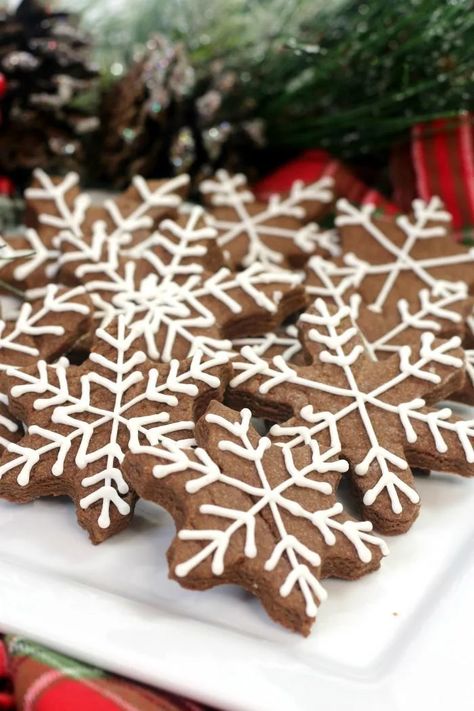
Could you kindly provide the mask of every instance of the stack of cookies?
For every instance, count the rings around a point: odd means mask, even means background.
[[[74,501],[78,520],[96,545],[129,526],[139,496],[169,510],[178,532],[168,552],[170,575],[187,588],[202,590],[224,583],[238,584],[260,599],[270,617],[288,628],[307,636],[326,593],[321,581],[330,576],[353,580],[377,568],[389,549],[380,535],[407,533],[421,508],[413,471],[439,470],[467,477],[474,475],[474,421],[461,418],[439,402],[448,399],[474,404],[474,252],[456,243],[450,233],[450,218],[439,201],[414,202],[412,214],[391,219],[377,215],[374,206],[357,207],[342,199],[335,203],[329,177],[307,186],[296,182],[288,194],[259,203],[241,176],[219,172],[201,185],[202,205],[186,203],[187,176],[152,182],[136,177],[128,191],[99,203],[80,191],[76,174],[57,179],[38,170],[26,195],[25,226],[4,239],[0,279],[26,295],[0,323],[0,498],[26,503],[39,497],[65,495]],[[337,494],[342,477],[350,483],[351,510],[359,510],[359,519],[346,514]],[[323,230],[317,223],[335,212],[335,229]]]

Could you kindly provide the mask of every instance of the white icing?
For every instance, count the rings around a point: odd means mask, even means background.
[[[127,449],[134,451],[141,447],[140,441],[155,445],[184,430],[192,434],[193,422],[172,422],[169,413],[159,411],[159,406],[176,407],[178,403],[177,394],[194,398],[199,392],[198,383],[214,388],[219,385],[219,378],[208,371],[226,361],[222,356],[203,362],[201,353],[197,352],[190,363],[182,367],[178,361],[171,361],[165,381],[160,377],[157,368],[149,370],[142,391],[127,401],[130,389],[145,378],[139,366],[146,361],[145,353],[131,349],[135,336],[127,330],[125,320],[120,316],[116,336],[101,329],[97,331],[98,342],[106,344],[115,354],[113,361],[103,356],[99,350],[91,354],[90,360],[106,370],[107,374],[100,374],[94,370],[85,371],[80,379],[81,393],[78,398],[69,391],[69,381],[79,369],[72,367],[67,370],[63,362],[53,368],[42,361],[37,362],[37,375],[32,375],[16,368],[9,368],[6,374],[21,381],[11,389],[12,397],[19,398],[28,393],[39,395],[34,401],[35,410],[51,409],[51,423],[64,425],[70,428],[69,434],[57,432],[53,427],[45,428],[34,424],[29,426],[27,434],[40,436],[46,442],[35,449],[28,448],[23,442],[11,443],[0,438],[1,442],[13,456],[0,467],[0,479],[13,470],[18,470],[17,479],[19,486],[27,486],[34,475],[35,466],[47,452],[55,451],[52,476],[62,476],[71,445],[76,440],[80,441],[74,464],[80,469],[99,469],[81,480],[84,493],[79,505],[85,509],[98,502],[102,502],[97,524],[102,528],[110,526],[110,509],[114,506],[121,515],[129,514],[129,504],[123,498],[129,490],[121,472],[121,465]],[[152,415],[127,415],[131,408],[145,402],[156,403],[156,413]],[[95,433],[104,429],[108,432],[109,440],[103,447],[94,448],[91,443]],[[103,389],[114,395],[113,405],[109,408],[101,395]],[[176,446],[189,447],[193,440],[188,438],[179,441]],[[124,428],[128,433],[128,441],[124,449],[123,437],[120,433]],[[105,466],[101,469],[93,464],[105,457]],[[54,372],[58,382],[49,378]],[[81,418],[86,412],[89,416],[87,421]]]
[[[286,362],[291,361],[296,354],[300,352],[302,347],[298,338],[298,334],[296,326],[292,324],[285,327],[284,332],[278,333],[269,332],[259,337],[241,338],[232,340],[233,348],[239,351],[245,346],[252,347],[259,356],[265,356],[273,347],[282,350],[280,354]]]
[[[468,296],[466,284],[453,292],[444,293],[444,283],[438,280],[433,290],[421,289],[418,295],[419,308],[412,313],[406,299],[400,299],[397,304],[399,323],[371,342],[363,332],[364,342],[372,358],[376,359],[382,353],[400,352],[402,345],[392,342],[401,336],[407,336],[411,330],[440,332],[442,327],[439,321],[447,321],[454,324],[462,322],[462,315],[454,308],[462,306]],[[350,306],[352,320],[357,324],[360,313],[361,296],[351,293],[352,289],[356,289],[361,285],[360,273],[350,267],[339,267],[318,257],[312,257],[307,266],[307,273],[311,282],[305,284],[306,291],[313,298],[319,297],[334,303],[337,307]],[[313,274],[317,278],[317,284],[311,283]]]
[[[40,323],[48,314],[55,313],[61,314],[66,313],[72,313],[87,314],[89,310],[87,305],[75,302],[73,299],[86,293],[83,287],[78,287],[61,292],[57,285],[51,284],[45,288],[43,303],[37,310],[33,311],[31,303],[23,302],[13,326],[8,333],[4,333],[10,322],[0,320],[0,359],[2,350],[8,350],[29,355],[33,357],[40,355],[37,346],[24,345],[20,342],[21,336],[26,335],[32,338],[44,335],[58,336],[64,334],[64,327],[59,325]],[[7,366],[0,362],[0,370],[6,370]]]
[[[26,229],[21,235],[22,240],[25,240],[29,244],[29,249],[16,249],[12,244],[19,235],[6,236],[6,249],[2,251],[1,256],[0,263],[12,261],[15,263],[13,275],[16,280],[21,281],[27,278],[43,265],[45,266],[45,272],[48,279],[52,278],[56,272],[56,266],[54,263],[58,256],[58,251],[55,249],[50,249],[45,246],[35,229]],[[22,258],[26,261],[21,262]]]
[[[69,173],[57,184],[40,168],[33,173],[40,186],[29,188],[25,191],[25,198],[37,201],[53,202],[55,213],[41,212],[38,217],[39,223],[57,230],[58,234],[65,232],[77,238],[83,237],[83,227],[91,202],[90,197],[84,193],[77,195],[70,206],[68,202],[68,194],[79,182],[79,176],[75,173]],[[170,208],[177,207],[182,199],[173,192],[188,184],[190,178],[184,174],[165,182],[153,191],[149,189],[146,181],[138,175],[133,179],[133,183],[140,197],[141,201],[129,215],[122,215],[117,204],[112,199],[103,204],[116,227],[108,237],[119,245],[128,244],[137,230],[153,227],[149,212],[156,207]],[[34,253],[31,259],[15,267],[14,278],[20,281],[28,277],[42,266],[49,280],[57,274],[59,251],[54,243],[51,247],[46,246],[36,230],[28,229],[24,235]],[[17,251],[17,257],[22,255]]]
[[[74,247],[74,252],[66,252],[61,259],[62,263],[78,259],[77,254],[83,254],[75,270],[77,278],[82,279],[95,307],[95,316],[103,328],[119,315],[123,316],[137,338],[145,338],[147,354],[155,360],[169,361],[173,357],[177,337],[188,344],[187,356],[201,349],[209,357],[219,351],[231,349],[232,345],[228,340],[209,336],[205,331],[212,329],[242,312],[241,299],[246,295],[262,309],[272,313],[276,312],[282,286],[295,286],[302,280],[299,275],[281,271],[269,271],[258,262],[241,272],[234,273],[223,267],[212,275],[203,273],[203,266],[193,260],[202,256],[207,248],[198,241],[212,238],[217,233],[209,227],[199,228],[198,223],[203,214],[202,208],[196,207],[189,213],[185,227],[166,219],[160,226],[160,230],[171,232],[178,241],[174,242],[160,232],[153,234],[148,240],[129,250],[124,269],[119,259],[119,247],[111,241],[100,225],[96,225],[91,244],[71,235],[63,234],[60,240]],[[142,260],[149,263],[155,271],[139,281],[135,274]],[[153,249],[157,245],[171,255],[167,265]],[[164,332],[167,336],[160,351],[157,346],[157,336]],[[264,293],[267,286],[273,287],[269,297]]]
[[[206,421],[219,427],[225,436],[219,441],[219,449],[253,464],[258,483],[250,484],[247,478],[239,479],[221,469],[205,450],[197,448],[191,457],[184,451],[156,449],[154,455],[170,463],[155,465],[153,475],[160,480],[178,472],[193,471],[200,475],[186,484],[186,491],[191,495],[217,482],[227,485],[249,495],[254,500],[246,510],[226,507],[214,504],[202,504],[199,509],[201,514],[216,516],[230,523],[223,529],[185,529],[178,532],[180,540],[202,542],[203,546],[199,552],[177,566],[175,572],[178,577],[185,577],[203,561],[211,558],[212,573],[217,576],[224,574],[226,553],[233,536],[240,530],[245,530],[244,555],[248,558],[254,558],[258,555],[257,518],[265,508],[269,509],[278,533],[278,540],[264,565],[265,571],[274,572],[283,556],[287,559],[291,570],[280,588],[281,597],[287,597],[297,586],[305,601],[307,616],[315,617],[319,603],[328,596],[311,567],[321,566],[321,557],[286,529],[285,519],[288,515],[309,521],[322,537],[326,546],[333,546],[336,542],[336,535],[343,536],[352,544],[359,559],[367,564],[373,556],[368,544],[378,546],[384,555],[388,552],[386,544],[371,533],[372,526],[369,522],[341,521],[336,518],[342,511],[342,504],[333,502],[333,489],[323,476],[328,472],[345,472],[348,466],[344,460],[331,461],[341,450],[336,428],[330,432],[335,436],[328,451],[321,452],[315,439],[305,444],[311,455],[309,464],[301,469],[295,463],[293,450],[289,447],[282,448],[286,476],[273,489],[266,472],[265,456],[272,443],[267,437],[260,438],[254,447],[249,436],[251,411],[243,409],[237,422],[231,422],[212,412],[205,415]],[[331,497],[328,507],[313,511],[284,495],[294,487],[303,488]],[[226,433],[230,434],[233,439],[226,438]]]
[[[47,335],[60,337],[64,332],[64,328],[59,325],[41,323],[44,318],[53,313],[78,313],[87,314],[89,310],[87,305],[74,302],[73,299],[85,293],[84,289],[80,287],[61,292],[57,285],[50,284],[43,291],[43,304],[33,312],[31,303],[24,302],[21,306],[15,320],[11,321],[0,320],[0,371],[5,371],[10,367],[2,361],[2,353],[9,351],[30,356],[32,360],[40,355],[39,351],[34,341],[35,337]],[[15,421],[2,415],[0,422],[9,431],[16,432],[18,427]],[[21,343],[22,337],[26,335],[32,339],[34,344],[27,344]],[[0,402],[8,403],[8,398],[0,392]]]
[[[412,360],[411,349],[406,345],[400,351],[400,373],[368,393],[361,390],[352,367],[363,354],[362,346],[352,343],[356,331],[352,326],[338,335],[337,328],[350,314],[350,307],[344,306],[332,315],[322,298],[315,301],[315,313],[304,313],[300,319],[314,327],[308,330],[308,338],[326,348],[319,353],[320,362],[332,365],[343,373],[347,386],[331,385],[331,370],[325,370],[325,381],[319,381],[316,369],[314,378],[302,376],[297,368],[289,366],[280,355],[268,362],[247,346],[241,350],[242,361],[235,359],[232,366],[237,373],[229,385],[236,388],[258,376],[263,378],[257,390],[263,395],[283,383],[290,383],[310,390],[342,397],[341,407],[337,412],[314,414],[311,406],[303,407],[298,416],[305,424],[298,426],[275,425],[270,432],[275,435],[291,437],[290,446],[295,446],[308,441],[322,431],[336,426],[341,419],[356,411],[367,435],[369,447],[366,457],[356,464],[356,473],[363,477],[373,461],[377,462],[381,474],[375,486],[366,492],[363,500],[366,505],[372,505],[383,490],[387,491],[394,513],[401,513],[403,507],[397,491],[403,492],[414,504],[419,501],[418,494],[390,469],[390,464],[403,470],[408,466],[405,460],[379,443],[377,433],[367,406],[396,416],[400,422],[408,442],[414,442],[414,422],[423,423],[431,434],[435,448],[441,453],[446,451],[442,431],[455,433],[463,449],[467,462],[474,461],[473,441],[474,421],[450,421],[443,411],[428,412],[422,409],[425,403],[421,398],[409,403],[391,404],[380,398],[409,378],[437,383],[440,377],[431,369],[435,363],[455,368],[463,367],[463,360],[448,352],[460,344],[459,338],[452,338],[433,347],[433,334],[423,333],[419,358]]]
[[[344,262],[351,268],[355,287],[359,286],[367,276],[385,275],[385,280],[375,300],[367,306],[375,312],[380,313],[400,274],[404,271],[413,272],[430,291],[436,291],[438,296],[443,297],[466,293],[467,287],[464,281],[452,282],[439,279],[431,274],[430,270],[458,264],[474,264],[474,248],[466,249],[464,253],[434,257],[416,258],[411,254],[418,241],[434,239],[446,236],[446,230],[442,225],[428,226],[432,222],[450,223],[450,215],[442,209],[442,204],[439,198],[433,196],[428,203],[418,200],[413,201],[414,223],[406,216],[397,217],[397,224],[406,237],[403,246],[399,247],[373,222],[372,217],[376,209],[374,205],[366,205],[358,208],[345,199],[340,199],[337,204],[340,213],[336,219],[336,226],[359,225],[395,260],[377,264],[370,264],[361,260],[355,254],[345,254]]]
[[[295,181],[287,198],[283,199],[277,195],[272,196],[269,200],[266,208],[253,215],[247,207],[256,201],[254,195],[246,187],[246,178],[241,174],[231,176],[224,170],[218,170],[214,179],[203,181],[200,187],[202,194],[211,196],[211,203],[215,206],[231,207],[236,213],[237,221],[212,218],[211,224],[219,230],[218,244],[224,249],[243,233],[249,241],[247,252],[242,261],[243,266],[250,266],[257,260],[269,266],[281,266],[285,257],[265,243],[266,238],[276,237],[286,239],[299,248],[303,253],[312,253],[318,247],[328,250],[332,256],[336,256],[340,251],[335,231],[320,232],[318,224],[310,223],[292,229],[266,223],[279,217],[293,217],[299,220],[304,218],[305,212],[301,203],[308,201],[328,203],[333,199],[332,187],[333,179],[327,176],[309,185],[305,185],[300,181]]]

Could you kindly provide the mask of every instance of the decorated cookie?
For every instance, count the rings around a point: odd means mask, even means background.
[[[463,388],[452,396],[453,399],[461,401],[474,406],[474,311],[467,317],[467,333],[464,342],[466,361],[466,371],[467,377]]]
[[[106,279],[110,271],[124,271],[126,263],[140,261],[140,276],[144,277],[151,273],[155,274],[160,281],[177,281],[182,278],[201,273],[205,270],[216,271],[224,264],[223,255],[216,241],[216,231],[205,223],[203,209],[195,205],[188,213],[181,214],[175,220],[167,219],[161,222],[158,229],[149,232],[145,239],[135,244],[120,245],[110,238],[106,221],[98,220],[91,225],[91,237],[76,236],[65,230],[57,240],[62,252],[59,259],[61,276],[68,281],[79,281],[89,274]]]
[[[320,297],[337,306],[350,305],[354,319],[362,333],[373,356],[382,359],[398,351],[405,343],[416,349],[422,332],[429,332],[447,338],[457,335],[465,341],[469,333],[467,318],[472,311],[474,300],[471,294],[474,288],[474,251],[456,243],[450,234],[450,218],[438,198],[432,198],[428,204],[419,200],[413,201],[413,215],[394,218],[375,218],[374,206],[355,207],[345,200],[339,200],[337,204],[339,212],[336,223],[339,227],[344,254],[332,262],[316,257],[312,258],[307,265],[305,284],[309,297],[313,299]]]
[[[13,249],[11,245],[4,239],[0,236],[0,272],[8,268],[11,270],[13,264],[21,260],[25,262],[31,259],[35,256],[31,246],[24,239],[24,249],[22,249],[18,243],[17,249]]]
[[[245,338],[237,338],[232,341],[233,349],[239,351],[244,347],[250,347],[259,355],[271,358],[279,354],[286,362],[291,362],[301,354],[302,348],[298,335],[298,330],[295,324],[290,324],[282,327],[273,332],[269,332],[261,336]]]
[[[62,355],[68,353],[77,341],[92,331],[92,305],[84,287],[65,288],[50,283],[46,288],[42,297],[29,302],[22,302],[15,315],[0,322],[0,369],[4,370],[10,366],[27,367],[36,363],[39,358],[50,362]]]
[[[407,530],[418,514],[419,497],[415,489],[411,468],[434,469],[470,476],[474,474],[474,421],[459,420],[448,408],[434,409],[427,407],[464,385],[464,355],[458,338],[437,342],[431,333],[422,334],[419,353],[406,346],[384,362],[374,362],[370,357],[350,317],[349,307],[332,309],[320,298],[313,307],[300,318],[299,325],[308,365],[287,364],[281,356],[266,360],[249,348],[243,348],[233,363],[235,375],[230,384],[229,401],[233,406],[249,405],[256,416],[283,423],[272,427],[270,434],[292,447],[317,439],[321,446],[326,446],[334,428],[338,431],[341,443],[341,454],[350,464],[348,475],[362,505],[363,514],[380,530],[387,533],[399,533]]]
[[[413,202],[413,215],[394,218],[376,218],[373,204],[357,208],[342,198],[337,204],[339,212],[336,223],[340,231],[344,255],[337,268],[331,271],[331,279],[338,284],[341,295],[352,288],[357,291],[369,312],[359,315],[358,324],[370,341],[383,340],[383,345],[404,341],[403,332],[408,328],[431,330],[438,336],[464,335],[466,316],[472,307],[472,302],[468,298],[474,289],[474,249],[468,249],[455,242],[449,231],[451,219],[438,198],[432,198],[428,204],[418,199]],[[380,326],[376,325],[371,335],[371,314],[380,314],[385,324],[385,332],[381,333]]]
[[[456,291],[444,293],[444,281],[434,285],[433,289],[421,288],[414,296],[407,292],[408,298],[402,297],[379,313],[363,302],[363,296],[359,293],[357,269],[345,265],[346,254],[337,264],[314,256],[306,266],[305,287],[310,299],[322,298],[328,303],[338,307],[349,306],[354,321],[362,333],[369,351],[374,359],[383,359],[399,351],[405,345],[419,348],[421,333],[430,332],[439,337],[447,338],[457,335],[464,341],[468,330],[467,319],[474,303],[474,299],[468,295],[467,286]]]
[[[306,186],[301,182],[295,182],[288,196],[283,199],[276,195],[266,202],[259,202],[248,188],[245,176],[239,174],[231,176],[225,170],[219,170],[213,179],[201,182],[200,190],[212,216],[211,224],[218,230],[219,244],[233,267],[248,267],[258,261],[268,266],[287,267],[300,267],[315,250],[322,250],[334,257],[340,250],[334,232],[324,232],[314,223],[306,223],[304,203],[310,201],[321,206],[321,213],[332,200],[332,179],[327,177]]]
[[[4,373],[9,367],[24,368],[35,364],[39,358],[50,362],[55,360],[61,355],[69,352],[76,342],[92,330],[92,309],[90,301],[82,287],[71,289],[61,288],[55,285],[49,285],[43,297],[31,303],[25,302],[21,305],[15,317],[0,320],[0,373]],[[17,441],[22,435],[22,428],[11,415],[8,409],[8,399],[5,393],[0,392],[0,434],[2,441]],[[0,451],[4,450],[0,443]]]
[[[413,215],[394,218],[375,218],[375,206],[369,204],[358,209],[343,198],[337,204],[339,213],[335,221],[340,231],[345,264],[352,267],[354,282],[365,304],[375,313],[389,313],[395,310],[399,299],[405,299],[410,307],[419,307],[418,293],[423,289],[445,296],[468,292],[474,290],[474,249],[468,249],[456,243],[449,233],[451,218],[438,198],[432,198],[428,204],[418,199],[413,202]]]
[[[309,634],[319,603],[327,598],[320,579],[333,576],[351,580],[377,568],[387,549],[383,541],[372,534],[372,524],[348,518],[335,496],[341,473],[347,469],[347,463],[339,458],[340,447],[336,427],[331,430],[334,437],[327,449],[320,448],[315,439],[298,448],[276,446],[268,437],[260,437],[250,424],[251,414],[248,409],[237,412],[213,401],[196,426],[197,448],[192,450],[167,450],[165,446],[129,454],[125,461],[125,471],[135,490],[143,497],[164,506],[176,520],[177,534],[168,552],[170,576],[187,588],[201,590],[228,583],[238,584],[260,599],[269,615],[284,626],[305,635]]]
[[[80,192],[78,186],[79,176],[71,172],[63,178],[50,177],[41,170],[36,170],[34,184],[25,192],[27,229],[24,234],[15,235],[9,239],[9,247],[13,253],[23,250],[34,251],[33,258],[16,260],[3,267],[1,273],[2,279],[24,288],[36,288],[48,283],[56,276],[58,253],[57,236],[64,231],[87,240],[91,239],[92,225],[99,220],[106,225],[109,239],[121,249],[141,242],[149,235],[156,223],[166,215],[175,213],[190,179],[184,175],[170,180],[156,181],[147,181],[137,176],[129,190],[112,200],[106,200],[103,205],[95,206],[88,195]]]
[[[110,239],[105,229],[96,225],[91,246],[80,238],[65,234],[61,237],[61,277],[68,281],[80,281],[91,296],[97,321],[104,327],[120,314],[132,329],[134,336],[150,358],[166,362],[173,358],[187,358],[199,349],[210,356],[221,350],[230,350],[232,337],[258,335],[276,327],[289,315],[305,306],[306,301],[300,275],[282,271],[269,270],[257,262],[241,272],[231,272],[227,267],[215,268],[219,261],[215,243],[216,231],[204,224],[202,208],[196,207],[189,214],[180,216],[179,221],[165,220],[149,238],[123,255]]]
[[[9,368],[4,378],[12,415],[25,424],[26,434],[17,442],[0,440],[6,451],[0,460],[0,496],[16,502],[26,502],[42,496],[68,495],[75,502],[79,522],[89,533],[92,542],[98,543],[125,527],[132,514],[135,498],[121,469],[125,453],[146,446],[155,446],[169,439],[175,441],[173,446],[188,446],[193,443],[194,420],[202,413],[211,398],[221,396],[226,380],[227,367],[223,357],[205,361],[199,352],[189,361],[158,365],[148,360],[143,352],[134,347],[134,336],[128,332],[122,317],[114,330],[98,330],[96,347],[83,365],[53,368],[40,359],[34,368]]]

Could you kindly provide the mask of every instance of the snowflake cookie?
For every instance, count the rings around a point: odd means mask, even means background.
[[[325,177],[307,186],[299,181],[294,183],[288,196],[282,198],[276,195],[265,202],[258,201],[248,187],[245,176],[239,174],[231,176],[225,170],[219,170],[214,177],[201,183],[200,190],[211,214],[211,223],[218,231],[219,244],[234,268],[252,265],[256,261],[272,267],[301,266],[316,250],[322,250],[335,257],[339,250],[334,231],[322,232],[315,223],[305,224],[305,202],[319,204],[322,211],[333,199],[331,178]]]
[[[83,287],[69,289],[61,288],[55,285],[49,285],[43,297],[30,303],[25,301],[19,308],[15,318],[0,319],[0,373],[4,373],[9,367],[23,368],[33,365],[40,359],[50,362],[56,359],[61,355],[69,352],[76,342],[92,329],[92,307]],[[3,441],[17,441],[22,435],[21,427],[11,416],[8,409],[8,397],[0,390],[0,435]],[[0,452],[4,448],[0,443]]]
[[[474,299],[468,295],[467,285],[454,292],[444,291],[444,282],[436,283],[432,289],[424,288],[412,295],[407,284],[408,292],[379,313],[363,302],[363,297],[358,290],[359,276],[356,269],[345,264],[346,255],[335,264],[316,256],[308,262],[304,282],[306,291],[310,299],[322,298],[327,302],[339,308],[346,305],[350,307],[353,320],[363,335],[367,346],[374,359],[383,359],[399,351],[402,346],[409,345],[415,348],[419,347],[421,334],[429,331],[438,337],[448,338],[457,335],[465,342],[468,326],[468,315],[472,309]],[[398,278],[403,282],[403,277]]]
[[[467,374],[466,381],[463,388],[451,397],[474,406],[474,309],[467,319],[468,332],[464,342],[465,353],[466,357],[466,372]]]
[[[61,238],[61,276],[67,281],[80,281],[91,296],[97,321],[104,327],[119,315],[123,317],[150,358],[166,362],[173,358],[185,358],[200,349],[209,357],[221,350],[231,350],[231,337],[258,335],[277,326],[290,314],[304,307],[306,302],[300,275],[268,269],[257,262],[241,272],[232,272],[226,267],[219,267],[219,257],[216,253],[215,230],[205,225],[202,208],[195,206],[188,214],[182,215],[176,220],[166,219],[149,238],[123,254],[110,239],[105,229],[97,225],[90,244],[65,232]]]
[[[340,448],[336,427],[330,431],[334,436],[327,449],[320,449],[315,439],[298,448],[275,446],[268,437],[260,437],[251,425],[251,412],[246,408],[239,413],[213,401],[195,427],[197,448],[190,450],[167,450],[163,446],[126,456],[125,469],[129,479],[139,495],[165,507],[175,519],[178,533],[168,552],[170,576],[188,588],[202,590],[226,583],[238,584],[260,599],[270,616],[285,626],[304,635],[309,634],[319,603],[327,597],[320,580],[330,576],[355,579],[379,566],[381,557],[388,552],[384,542],[372,534],[372,524],[348,518],[335,496],[341,473],[347,469],[347,463],[338,458]]]
[[[471,315],[474,299],[467,295],[467,286],[457,293],[439,294],[436,286],[432,291],[423,288],[417,294],[418,306],[410,306],[406,298],[400,298],[393,313],[376,313],[364,304],[357,290],[357,276],[353,268],[344,264],[344,257],[333,263],[319,256],[314,256],[308,262],[305,268],[304,286],[311,304],[319,297],[338,308],[350,306],[353,321],[363,336],[368,351],[374,360],[381,360],[400,351],[404,345],[410,345],[414,350],[419,349],[421,334],[428,331],[439,337],[447,338],[458,336],[462,338],[466,351],[468,377],[463,392],[452,396],[474,404],[474,320]],[[280,354],[287,362],[302,362],[301,345],[296,326],[290,325],[283,330],[248,339],[242,338],[234,340],[234,347],[238,350],[247,345],[253,347],[257,353],[268,358]]]
[[[38,288],[48,283],[56,276],[58,252],[57,237],[63,230],[85,240],[90,239],[93,224],[99,221],[106,226],[109,239],[122,248],[139,243],[147,237],[156,223],[168,214],[174,214],[188,185],[189,177],[184,175],[169,180],[149,181],[137,176],[128,190],[113,199],[107,200],[101,205],[93,205],[90,196],[79,191],[79,176],[71,172],[63,178],[51,177],[41,170],[35,170],[33,185],[25,191],[27,228],[23,234],[14,235],[8,239],[9,257],[18,256],[22,249],[34,254],[29,258],[20,258],[2,267],[1,275],[3,279],[23,288]]]
[[[418,294],[422,288],[435,292],[440,296],[463,294],[474,288],[474,248],[468,249],[455,242],[448,231],[451,221],[450,215],[445,211],[439,198],[434,197],[427,203],[419,199],[413,202],[413,215],[392,218],[375,218],[375,206],[370,204],[357,208],[344,199],[338,200],[336,224],[340,231],[345,264],[352,268],[352,279],[365,304],[375,313],[383,313],[393,311],[399,299],[406,299],[409,305],[418,306]]]
[[[368,310],[359,324],[363,331],[369,331],[371,314],[380,314],[386,322],[386,331],[397,330],[399,338],[401,330],[408,325],[420,328],[420,323],[427,320],[438,324],[437,335],[444,337],[465,328],[465,318],[469,310],[468,296],[474,289],[474,249],[468,249],[455,242],[449,230],[451,219],[438,198],[434,197],[427,203],[421,200],[413,201],[413,214],[394,218],[376,218],[373,204],[357,208],[342,198],[337,204],[339,213],[335,220],[340,232],[343,251],[343,258],[338,269],[331,271],[331,278],[336,281],[341,292],[352,288],[357,291]]]
[[[438,337],[449,338],[456,335],[462,338],[466,353],[468,379],[462,393],[454,394],[450,398],[474,403],[474,390],[470,388],[474,381],[474,320],[471,316],[474,298],[467,296],[467,290],[457,293],[439,296],[435,288],[433,292],[423,288],[417,295],[419,305],[411,312],[406,298],[398,299],[396,312],[390,315],[376,313],[364,304],[356,288],[356,281],[353,269],[345,266],[343,258],[337,262],[331,262],[319,256],[313,256],[305,267],[304,286],[311,304],[319,297],[337,307],[350,306],[352,319],[364,338],[364,343],[373,360],[381,360],[399,351],[405,345],[410,345],[414,350],[419,349],[421,334],[428,330]],[[244,346],[252,346],[258,354],[268,358],[279,354],[288,362],[303,362],[302,349],[296,326],[292,324],[284,328],[257,337],[234,339],[233,344],[237,351]]]
[[[277,355],[282,356],[285,361],[292,362],[302,354],[302,346],[298,337],[298,330],[295,324],[290,324],[282,327],[273,332],[269,332],[261,336],[246,338],[237,338],[232,341],[233,350],[239,351],[244,347],[250,347],[259,355],[267,358],[271,358]]]
[[[67,368],[60,364],[51,368],[42,359],[33,367],[25,369],[9,368],[4,378],[13,415],[25,424],[26,434],[17,442],[0,440],[6,451],[0,460],[0,497],[20,502],[50,495],[67,495],[75,501],[79,523],[89,532],[92,542],[98,543],[125,527],[132,515],[135,497],[122,473],[122,463],[126,452],[172,440],[175,447],[192,445],[194,422],[213,397],[221,398],[228,370],[223,357],[205,360],[198,351],[191,360],[180,362],[173,360],[168,365],[152,363],[133,344],[133,335],[128,332],[124,319],[120,317],[115,329],[97,331],[97,344],[84,364]]]
[[[335,310],[319,298],[310,310],[300,317],[299,328],[309,365],[290,365],[280,356],[270,359],[261,358],[253,349],[244,347],[233,363],[235,375],[230,383],[229,403],[238,407],[244,404],[250,406],[255,415],[281,423],[270,429],[271,436],[293,447],[316,439],[325,447],[333,429],[337,428],[341,442],[341,456],[348,459],[350,480],[361,502],[363,513],[381,532],[398,533],[408,529],[418,514],[419,501],[410,467],[442,470],[466,476],[474,476],[474,421],[459,420],[448,408],[436,409],[426,406],[442,399],[463,385],[465,376],[464,355],[458,338],[437,342],[431,333],[423,333],[419,350],[415,354],[408,345],[383,362],[375,362],[370,358],[345,306]]]

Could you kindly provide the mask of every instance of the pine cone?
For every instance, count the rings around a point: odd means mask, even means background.
[[[23,0],[14,14],[0,14],[0,71],[6,76],[6,92],[2,102],[2,129],[0,135],[0,170],[21,179],[26,179],[32,167],[40,167],[52,171],[62,171],[77,167],[83,156],[83,137],[97,127],[97,119],[75,105],[83,93],[90,89],[98,71],[87,61],[90,47],[87,37],[74,25],[74,17],[68,12],[50,12],[36,0]]]
[[[148,42],[144,53],[134,64],[126,75],[112,86],[104,98],[102,111],[103,143],[102,159],[104,174],[118,187],[128,184],[133,174],[160,176],[174,172],[170,157],[170,149],[176,134],[185,121],[189,99],[194,87],[194,73],[182,44],[173,44],[161,35],[156,35]]]
[[[194,70],[182,44],[174,44],[161,35],[156,35],[147,44],[144,54],[134,64],[125,76],[113,85],[104,98],[102,112],[102,162],[104,175],[119,188],[126,185],[135,173],[150,177],[161,177],[189,171],[197,180],[222,166],[236,171],[247,166],[247,159],[258,162],[257,149],[262,143],[262,127],[258,121],[246,121],[253,109],[242,98],[241,84],[236,74],[227,70],[220,62],[206,68],[206,76],[197,81]]]
[[[211,64],[206,75],[201,77],[197,87],[195,106],[196,141],[200,148],[200,154],[203,158],[195,168],[197,180],[213,173],[219,168],[224,168],[232,173],[244,172],[252,179],[258,177],[261,163],[261,150],[265,144],[265,127],[263,121],[255,117],[255,101],[247,95],[241,78],[236,71],[227,67],[223,61],[215,60]]]

